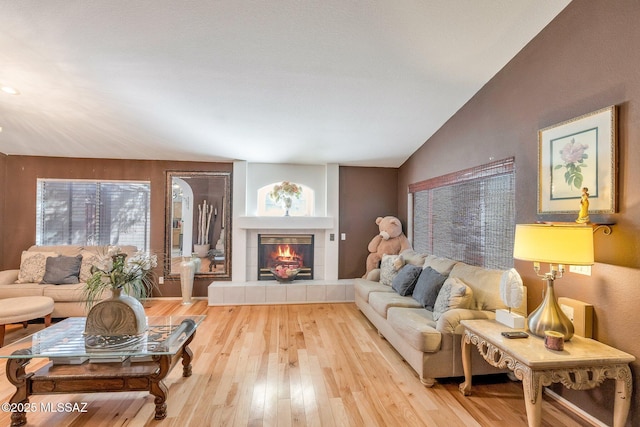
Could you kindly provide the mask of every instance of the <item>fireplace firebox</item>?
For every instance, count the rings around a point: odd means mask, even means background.
[[[300,269],[296,279],[305,280],[313,280],[314,246],[314,236],[311,234],[258,234],[258,280],[274,280],[271,270],[279,266],[295,269]]]

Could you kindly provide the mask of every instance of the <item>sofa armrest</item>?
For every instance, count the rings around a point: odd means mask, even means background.
[[[19,272],[18,268],[14,270],[8,270],[0,271],[0,285],[14,284],[17,280],[18,278]]]
[[[495,319],[495,313],[490,311],[466,309],[453,309],[445,312],[438,320],[435,328],[442,333],[457,334],[462,334],[464,330],[463,326],[459,322],[463,320],[488,319]]]

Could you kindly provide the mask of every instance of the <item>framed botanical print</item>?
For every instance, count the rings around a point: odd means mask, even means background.
[[[590,213],[614,213],[617,209],[617,161],[616,106],[611,106],[543,129],[538,132],[539,145],[538,150],[538,214],[569,213],[579,212],[583,189],[589,193]]]

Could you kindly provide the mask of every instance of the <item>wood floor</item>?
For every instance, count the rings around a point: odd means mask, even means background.
[[[186,307],[174,300],[155,300],[147,303],[146,311],[150,315],[185,314],[207,314],[207,319],[198,329],[191,347],[194,353],[193,376],[181,378],[181,367],[174,369],[165,380],[169,389],[167,418],[162,421],[153,421],[154,402],[148,393],[112,393],[32,396],[31,400],[38,408],[68,403],[86,403],[86,413],[39,411],[27,415],[30,426],[309,426],[527,426],[521,384],[500,376],[476,379],[472,396],[464,398],[458,391],[459,378],[443,381],[428,389],[422,386],[414,372],[376,331],[352,303],[266,306],[207,307],[205,300]],[[545,398],[543,405],[543,426],[586,426],[590,424],[571,414],[556,403]],[[7,402],[14,390],[6,378],[3,359],[0,363],[0,402]],[[29,325],[27,331],[13,325],[7,332],[6,343],[25,333],[32,333],[43,325]],[[0,425],[10,425],[10,414],[0,411]],[[36,367],[46,362],[31,362]]]

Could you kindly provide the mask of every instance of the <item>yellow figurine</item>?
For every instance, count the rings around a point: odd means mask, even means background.
[[[580,204],[580,208],[578,217],[576,220],[577,223],[588,223],[590,219],[589,218],[589,199],[588,201],[589,195],[587,187],[582,187],[582,194]]]

